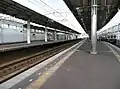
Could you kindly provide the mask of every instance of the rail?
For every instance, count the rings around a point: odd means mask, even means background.
[[[73,41],[71,42],[70,42],[63,44],[62,45],[51,48],[48,49],[38,53],[25,57],[15,60],[8,62],[4,64],[0,65],[0,83],[1,83],[20,73],[28,69],[41,62],[54,55],[62,51],[71,46],[77,42],[79,41]]]

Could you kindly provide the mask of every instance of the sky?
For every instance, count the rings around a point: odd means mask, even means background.
[[[12,1],[18,2],[18,3],[27,7],[37,12],[50,18],[60,23],[73,29],[79,32],[84,34],[86,33],[79,23],[71,12],[67,6],[64,2],[63,0],[14,0]]]

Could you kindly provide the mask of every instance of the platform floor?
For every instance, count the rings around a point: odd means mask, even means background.
[[[91,47],[90,42],[86,41],[81,47],[77,49],[77,50],[57,71],[53,74],[51,78],[49,78],[47,82],[46,81],[40,89],[120,89],[120,63],[118,60],[109,48],[104,44],[102,42],[98,42],[97,45],[97,49],[98,53],[97,55],[93,55],[89,54],[90,50]],[[40,88],[35,88],[38,89]]]
[[[110,45],[109,45],[114,51],[110,49],[107,45],[109,43],[97,42],[97,50],[98,54],[96,55],[91,55],[90,52],[91,48],[91,44],[89,41],[85,41],[85,43],[81,46],[60,66],[60,65],[59,62],[60,61],[64,60],[64,56],[62,60],[58,58],[56,61],[53,57],[54,61],[50,63],[42,69],[34,73],[31,74],[30,77],[29,74],[34,71],[30,71],[24,76],[29,76],[29,77],[28,77],[22,81],[14,85],[13,87],[9,88],[10,89],[120,89],[120,62],[114,53],[116,52],[118,53],[117,56],[119,55],[120,57],[120,50],[119,48],[117,49]],[[2,87],[11,85],[13,84],[13,80],[12,82],[7,82],[4,84],[2,84]],[[18,76],[16,79],[16,82],[19,78]],[[59,66],[61,67],[59,69],[58,66]],[[58,65],[56,64],[58,61]],[[23,78],[24,77],[20,77],[21,78],[19,79]],[[36,68],[41,68],[39,67],[38,67]],[[53,70],[57,69],[56,70],[56,71]],[[2,88],[0,89],[5,89],[3,88]],[[41,71],[46,71],[44,72]],[[44,62],[43,64],[45,64]],[[50,78],[49,76],[50,74]]]
[[[23,43],[15,43],[11,44],[13,43],[9,44],[1,44],[0,47],[0,52],[4,51],[8,51],[16,49],[28,47],[40,45],[49,44],[57,42],[61,42],[59,41],[47,41],[49,42],[41,41],[33,41],[35,42],[31,42],[31,44]]]

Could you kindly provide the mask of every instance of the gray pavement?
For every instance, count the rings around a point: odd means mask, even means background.
[[[98,54],[96,55],[92,55],[89,53],[90,51],[91,46],[89,42],[87,41],[79,48],[78,48],[76,52],[60,67],[61,68],[57,70],[40,89],[120,89],[120,64],[116,57],[115,56],[108,47],[104,44],[100,42],[97,43],[97,48]]]

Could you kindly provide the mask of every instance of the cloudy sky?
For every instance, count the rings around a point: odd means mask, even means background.
[[[15,1],[35,11],[52,19],[53,19],[58,22],[62,23],[62,24],[67,26],[81,33],[85,33],[84,29],[83,29],[76,19],[71,12],[64,2],[63,0],[12,0]]]

